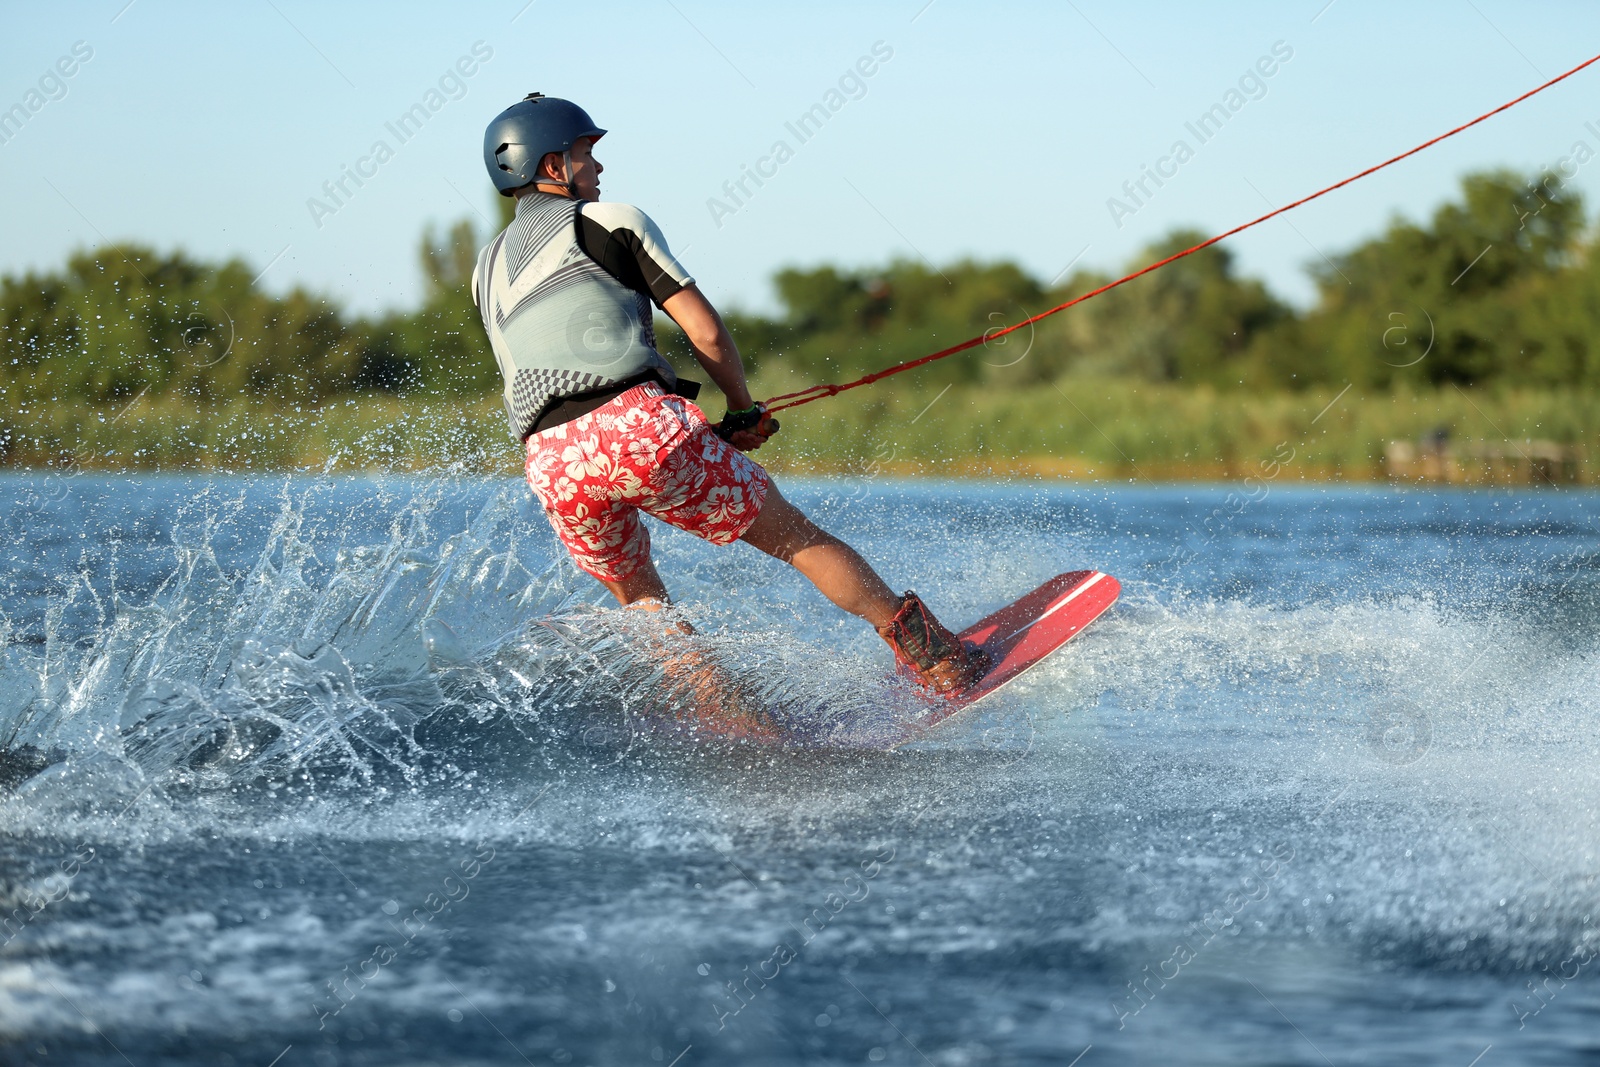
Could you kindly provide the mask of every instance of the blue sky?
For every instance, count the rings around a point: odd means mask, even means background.
[[[1013,259],[1046,280],[1073,263],[1110,270],[1174,226],[1220,231],[1404,149],[1503,102],[1600,51],[1600,4],[1492,0],[1179,3],[980,4],[965,0],[759,5],[690,0],[344,4],[262,0],[224,4],[160,0],[9,6],[0,40],[0,106],[44,102],[0,147],[0,273],[58,266],[71,249],[122,239],[251,262],[274,292],[302,284],[359,311],[411,305],[422,287],[415,249],[424,225],[492,217],[494,196],[481,167],[481,130],[494,114],[532,89],[579,100],[610,133],[599,147],[606,199],[633,202],[652,215],[714,302],[769,310],[771,272],[786,264],[876,264],[893,257]],[[1529,170],[1557,162],[1581,139],[1600,151],[1600,68],[1593,68],[1468,134],[1230,242],[1243,268],[1296,302],[1310,298],[1304,264],[1379,231],[1395,213],[1420,216],[1454,193],[1460,174],[1491,165]],[[1203,145],[1187,128],[1277,45],[1291,52]],[[1117,219],[1108,204],[1183,138],[1194,152],[1130,214]],[[404,143],[387,127],[432,90],[436,109]],[[359,163],[370,175],[335,206],[322,187]],[[785,124],[830,101],[837,109],[803,141]],[[1600,204],[1600,159],[1580,170],[1574,184]],[[759,165],[769,176],[732,199],[723,188]],[[393,154],[379,165],[370,152],[381,139]]]

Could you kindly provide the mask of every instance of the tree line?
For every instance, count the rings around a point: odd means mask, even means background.
[[[1581,198],[1550,174],[1528,176],[1502,170],[1468,175],[1456,196],[1422,222],[1396,218],[1377,237],[1309,266],[1318,297],[1305,312],[1279,301],[1258,279],[1240,276],[1229,249],[1215,245],[1062,314],[916,373],[932,384],[963,382],[1021,390],[1072,374],[1229,388],[1295,389],[1350,382],[1370,388],[1493,384],[1590,389],[1600,384],[1600,264]],[[375,391],[480,396],[497,391],[499,382],[467,285],[483,234],[464,221],[444,233],[426,232],[418,254],[427,284],[421,306],[407,313],[359,317],[302,288],[277,297],[258,289],[243,261],[210,264],[133,244],[74,253],[61,270],[0,277],[0,385],[12,410],[61,399],[112,405],[142,393],[189,398],[200,407],[244,395],[315,405],[335,396]],[[729,325],[755,370],[837,382],[1012,323],[1110,281],[1106,274],[1082,269],[1051,287],[1012,263],[965,261],[939,266],[899,259],[871,269],[787,268],[773,277],[782,312],[775,317],[730,312]],[[1198,231],[1179,229],[1139,253],[1129,267],[1143,265],[1204,239]],[[662,329],[663,345],[686,355],[681,335]]]

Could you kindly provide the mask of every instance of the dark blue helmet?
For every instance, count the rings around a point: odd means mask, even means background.
[[[566,154],[578,140],[585,137],[599,138],[605,134],[581,107],[567,100],[548,97],[535,91],[500,114],[487,126],[484,142],[485,165],[499,192],[506,196],[536,180],[539,163],[545,155],[554,152]]]

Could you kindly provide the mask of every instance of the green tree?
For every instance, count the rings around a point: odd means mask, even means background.
[[[374,335],[393,374],[400,374],[400,385],[453,395],[480,395],[494,391],[500,382],[499,373],[472,296],[471,281],[479,249],[484,242],[468,220],[457,222],[440,238],[430,225],[423,236],[419,254],[425,285],[423,304],[416,312],[391,316],[380,323]]]
[[[1256,377],[1250,351],[1266,332],[1293,317],[1291,312],[1256,280],[1237,277],[1232,251],[1215,244],[1110,291],[1067,312],[1045,364],[1080,374],[1138,377],[1146,380],[1237,385]],[[1180,229],[1142,250],[1128,265],[1129,271],[1164,258],[1206,239],[1196,230]],[[1111,279],[1086,271],[1049,296],[1052,305],[1104,284]]]
[[[1044,293],[1037,282],[1011,263],[988,264],[965,260],[939,268],[908,260],[893,260],[885,269],[846,271],[828,265],[810,270],[785,269],[773,279],[784,308],[784,318],[762,337],[793,370],[814,378],[837,380],[919,357],[932,349],[956,343],[1042,310]],[[994,352],[981,348],[918,372],[920,382],[977,381],[998,361]]]
[[[149,248],[129,245],[73,254],[64,273],[0,279],[0,343],[9,355],[6,393],[15,398],[80,398],[101,403],[123,402],[138,393],[185,395],[202,402],[241,392],[316,400],[351,385],[360,339],[334,307],[298,289],[282,299],[269,298],[252,287],[250,268],[236,259],[215,267],[194,262],[179,251],[163,257]]]
[[[785,268],[772,279],[783,310],[777,318],[730,311],[725,318],[747,359],[757,368],[804,383],[847,380],[980,335],[987,343],[900,380],[925,386],[980,381],[993,389],[1027,389],[1067,374],[1129,377],[1153,381],[1274,388],[1350,382],[1376,388],[1503,383],[1594,389],[1600,382],[1600,268],[1581,199],[1553,176],[1496,171],[1465,176],[1459,194],[1421,223],[1395,218],[1380,235],[1311,267],[1319,299],[1309,313],[1298,316],[1253,279],[1239,277],[1230,250],[1214,245],[1036,325],[999,338],[991,333],[1105,283],[1108,277],[1086,270],[1049,289],[1014,264],[964,260],[939,267],[900,258],[881,266]],[[252,268],[237,259],[212,265],[135,244],[73,253],[60,270],[0,277],[0,387],[13,410],[64,399],[114,406],[143,394],[180,397],[204,406],[247,395],[315,405],[338,393],[409,389],[461,397],[493,394],[501,383],[471,295],[470,277],[484,236],[463,220],[443,231],[425,230],[418,252],[425,292],[417,310],[369,319],[345,315],[333,302],[299,288],[277,298],[255,288]],[[1177,230],[1141,252],[1129,266],[1141,266],[1203,239],[1195,230]],[[692,374],[684,339],[663,316],[658,323],[659,342]],[[500,200],[500,226],[511,219],[512,200]]]
[[[1321,350],[1315,364],[1317,377],[1381,386],[1406,382],[1474,384],[1499,379],[1524,379],[1542,363],[1546,373],[1570,374],[1577,368],[1570,356],[1557,354],[1562,344],[1549,334],[1547,321],[1531,314],[1537,305],[1550,312],[1551,298],[1582,260],[1583,206],[1577,192],[1560,192],[1549,176],[1529,180],[1503,170],[1469,175],[1462,182],[1462,200],[1440,206],[1425,226],[1398,218],[1378,237],[1311,269],[1319,291],[1319,303],[1303,324],[1302,343]]]

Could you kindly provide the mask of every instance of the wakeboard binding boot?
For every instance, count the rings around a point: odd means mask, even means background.
[[[897,664],[925,688],[940,695],[953,695],[971,687],[985,674],[989,666],[989,656],[980,650],[967,648],[959,638],[938,621],[914,592],[906,591],[901,606],[892,621],[877,630],[894,652]]]

